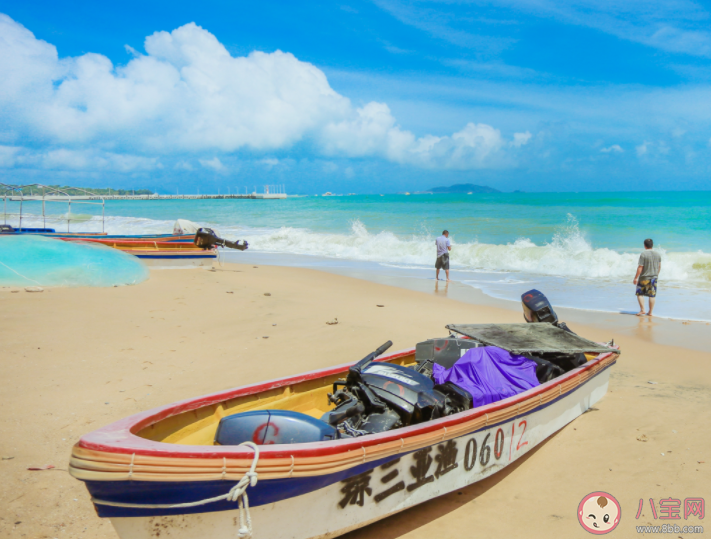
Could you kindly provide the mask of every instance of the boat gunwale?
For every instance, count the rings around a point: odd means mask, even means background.
[[[169,458],[251,459],[254,453],[251,449],[240,450],[230,446],[181,445],[150,440],[140,437],[136,433],[165,419],[233,399],[346,372],[353,362],[281,378],[242,386],[161,406],[129,416],[82,436],[76,445],[81,448],[99,452]],[[564,390],[562,386],[584,373],[592,370],[594,376],[603,370],[598,365],[611,356],[619,356],[619,347],[607,353],[602,353],[582,366],[572,370],[555,379],[508,398],[447,417],[390,431],[357,438],[299,444],[260,446],[260,459],[303,458],[342,454],[356,450],[366,452],[365,448],[423,435],[439,430],[445,433],[447,428],[479,418],[488,415],[546,393],[559,386],[560,396],[580,386]],[[410,348],[379,357],[375,362],[387,362],[414,354],[416,348]]]

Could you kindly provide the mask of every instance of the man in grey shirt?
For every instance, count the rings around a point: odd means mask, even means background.
[[[636,294],[640,307],[640,311],[636,316],[644,316],[642,315],[654,316],[652,314],[655,303],[657,288],[657,280],[661,267],[661,257],[658,252],[653,251],[653,239],[646,239],[644,242],[645,251],[641,253],[636,274],[633,282],[636,286]],[[645,314],[643,296],[649,297],[649,311]]]
[[[437,251],[437,257],[435,265],[436,271],[436,280],[439,280],[439,275],[440,269],[444,269],[448,282],[450,281],[449,276],[449,251],[451,251],[451,242],[449,239],[449,232],[445,229],[441,236],[435,240]]]

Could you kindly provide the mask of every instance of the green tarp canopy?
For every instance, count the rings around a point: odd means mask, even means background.
[[[498,347],[515,354],[538,353],[599,353],[612,352],[619,353],[619,351],[591,341],[547,323],[522,323],[520,324],[476,324],[466,325],[455,324],[446,326],[450,331],[467,336],[485,345]]]

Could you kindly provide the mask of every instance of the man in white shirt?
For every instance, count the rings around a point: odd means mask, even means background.
[[[439,280],[439,275],[440,269],[444,269],[448,282],[450,281],[449,274],[449,251],[451,251],[451,242],[449,239],[449,232],[445,229],[441,236],[436,239],[435,242],[437,250],[437,257],[435,265],[436,271],[436,280]]]

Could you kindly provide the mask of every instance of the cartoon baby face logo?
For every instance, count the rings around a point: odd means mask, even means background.
[[[603,492],[593,492],[585,497],[580,503],[578,509],[578,519],[583,528],[590,533],[599,535],[608,533],[617,527],[619,523],[621,515],[621,510],[618,502],[614,497],[607,493]]]

